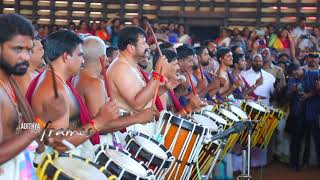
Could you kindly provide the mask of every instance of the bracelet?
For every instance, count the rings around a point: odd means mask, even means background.
[[[94,121],[92,120],[90,120],[90,123],[93,127],[95,131],[99,132],[99,130],[96,126]]]
[[[47,127],[46,126],[46,125],[40,118],[36,118],[35,121],[43,128]]]
[[[186,107],[182,109],[185,114],[189,114],[190,112]]]
[[[152,71],[152,75],[153,79],[158,80],[162,83],[164,82],[164,76],[154,71],[153,73]]]

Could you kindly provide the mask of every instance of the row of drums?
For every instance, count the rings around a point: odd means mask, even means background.
[[[244,131],[240,134],[234,134],[223,140],[210,141],[210,138],[214,135],[222,132],[232,127],[235,122],[240,121],[252,121],[251,142],[251,146],[260,147],[266,147],[278,123],[282,116],[282,112],[276,109],[251,101],[243,101],[240,107],[230,104],[215,106],[208,106],[204,108],[199,112],[194,112],[187,119],[173,115],[171,112],[163,111],[159,119],[159,126],[155,135],[151,137],[139,132],[129,131],[125,139],[126,143],[125,149],[120,149],[105,145],[101,145],[96,148],[95,154],[95,158],[91,161],[73,155],[69,153],[55,153],[46,155],[44,159],[37,170],[38,179],[56,179],[60,180],[65,179],[132,179],[198,179],[201,175],[206,174],[217,154],[218,149],[224,144],[222,152],[218,158],[222,160],[226,154],[231,150],[236,143],[240,143],[243,147],[247,146],[248,134],[249,131]]]

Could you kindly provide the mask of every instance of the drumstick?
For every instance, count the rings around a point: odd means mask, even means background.
[[[161,57],[162,55],[161,48],[160,50],[159,44],[156,37],[154,32],[151,26],[147,20],[146,19],[146,23],[147,25],[149,30],[151,31],[152,35],[154,38],[158,52],[159,52],[159,56]]]
[[[201,79],[204,80],[204,77],[202,68],[199,58],[197,58],[198,62],[201,75]]]
[[[66,146],[69,150],[72,150],[76,148],[74,145],[65,139],[63,139],[62,142],[62,144]]]
[[[49,66],[52,71],[52,75],[53,87],[55,98],[58,98],[59,94],[58,96],[57,84],[56,80],[55,73],[54,69],[51,63],[48,63]]]
[[[104,61],[106,60],[101,57],[99,57],[100,62],[102,69],[102,71],[104,79],[105,88],[108,96],[109,96],[111,102],[112,98],[109,85],[108,82],[107,76],[106,74],[105,63]]]
[[[156,90],[153,98],[152,106],[156,105],[155,104],[159,89],[160,85],[160,84],[161,83],[157,84]],[[162,72],[162,66],[160,69],[160,75]],[[159,81],[160,81],[160,80],[159,79]]]
[[[163,56],[162,55],[161,48],[160,50],[159,44],[156,37],[154,32],[151,26],[147,20],[146,19],[146,23],[149,31],[150,30],[151,32],[153,37],[154,37],[157,49],[159,53],[159,57]],[[156,105],[155,104],[156,99],[158,94],[160,84],[161,83],[157,84],[156,90],[154,96],[152,106]],[[161,65],[159,74],[162,75],[162,67]]]
[[[197,95],[197,93],[192,80],[191,77],[190,73],[187,71],[188,78],[190,82],[191,87],[194,95]]]

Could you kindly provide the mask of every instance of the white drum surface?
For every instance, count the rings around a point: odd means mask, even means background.
[[[227,124],[227,121],[221,117],[214,113],[207,111],[203,113],[205,113],[205,114],[211,117],[217,121],[219,123],[225,125]]]
[[[221,108],[218,110],[223,114],[230,119],[235,121],[236,122],[240,121],[239,120],[239,118],[231,112],[225,109]]]
[[[217,131],[218,129],[218,127],[216,123],[212,120],[205,116],[198,114],[193,114],[192,117],[193,120],[198,123],[202,125],[203,126],[207,127],[212,131]]]
[[[252,101],[247,102],[248,105],[262,112],[266,112],[267,111],[264,107],[259,104],[256,103]]]
[[[53,162],[54,166],[63,171],[63,172],[71,177],[79,178],[84,180],[88,180],[97,179],[95,180],[102,179],[107,179],[107,177],[101,172],[98,169],[91,165],[86,163],[82,160],[73,158],[65,157],[59,157],[53,160]]]
[[[137,143],[141,146],[147,151],[152,154],[153,154],[157,157],[164,160],[168,159],[168,157],[165,151],[162,149],[157,145],[151,141],[143,137],[139,136],[136,136],[134,137]]]
[[[230,107],[231,111],[239,116],[240,116],[241,119],[248,119],[248,118],[247,114],[238,107],[234,105],[230,105]]]
[[[105,151],[106,155],[110,158],[112,158],[113,162],[127,171],[140,177],[147,177],[147,172],[145,168],[139,163],[129,156],[123,153],[113,149],[106,149]]]

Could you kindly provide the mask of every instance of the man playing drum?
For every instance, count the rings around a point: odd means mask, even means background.
[[[159,85],[160,74],[162,74],[166,77],[169,72],[167,72],[167,61],[165,57],[160,57],[155,67],[154,75],[148,83],[144,80],[143,75],[138,66],[138,62],[146,56],[149,47],[146,42],[145,33],[140,27],[126,27],[119,32],[119,42],[118,44],[120,52],[119,58],[112,63],[109,68],[107,74],[109,81],[110,89],[113,99],[116,99],[116,103],[120,109],[131,112],[138,112],[143,109],[151,107],[153,98]],[[156,123],[149,123],[145,125],[137,124],[133,126],[129,127],[129,129],[139,131],[147,135],[151,136],[155,133],[156,127]],[[167,90],[163,84],[160,85],[158,96]]]
[[[77,149],[73,152],[77,155],[81,154],[84,156],[91,156],[92,154],[89,149],[93,145],[88,141],[88,137],[91,137],[90,141],[94,144],[99,144],[99,137],[97,133],[111,130],[110,121],[114,119],[118,118],[118,111],[115,104],[112,102],[104,105],[100,108],[99,112],[92,120],[87,109],[78,93],[72,85],[67,80],[76,74],[80,70],[80,66],[83,61],[82,45],[83,41],[73,32],[68,30],[61,30],[50,35],[45,42],[45,52],[46,56],[52,65],[53,69],[49,68],[37,76],[30,85],[26,96],[31,104],[33,109],[37,116],[42,118],[45,114],[50,114],[44,106],[44,104],[49,103],[51,98],[55,96],[53,89],[53,75],[55,75],[57,83],[57,90],[61,97],[62,96],[66,103],[66,111],[65,115],[59,119],[51,123],[48,127],[55,129],[66,129],[68,128],[79,131],[85,129],[88,134],[80,136],[81,135],[65,136],[63,138],[71,142],[75,147],[85,142],[82,149]],[[49,144],[54,148],[60,151],[65,151],[69,149],[61,143],[62,138],[58,136],[51,136],[49,139]],[[89,153],[91,154],[82,154],[82,152]],[[53,70],[57,70],[54,73]]]
[[[34,45],[33,43],[34,31],[32,24],[28,22],[25,18],[16,14],[0,15],[0,23],[1,27],[0,34],[0,44],[1,48],[0,53],[0,179],[4,179],[17,180],[22,178],[27,179],[36,178],[30,155],[30,151],[26,149],[30,144],[37,137],[37,133],[31,129],[23,130],[19,130],[19,127],[23,121],[32,121],[32,119],[28,119],[22,111],[23,108],[20,103],[25,100],[22,96],[18,97],[19,89],[13,85],[13,81],[10,75],[23,75],[27,72],[32,49]],[[43,104],[43,107],[47,109],[47,113],[42,118],[53,121],[63,115],[65,112],[64,100],[61,98],[50,98],[50,103]],[[41,126],[39,130],[43,130]]]
[[[80,70],[79,74],[73,79],[73,83],[87,106],[90,114],[93,118],[98,114],[100,107],[107,102],[108,97],[106,91],[105,86],[100,76],[102,69],[101,65],[98,60],[102,59],[105,60],[106,56],[105,49],[106,47],[104,42],[100,38],[93,36],[89,36],[84,39],[83,48],[84,68]],[[117,131],[130,125],[138,123],[142,124],[150,122],[156,114],[155,110],[153,108],[149,108],[143,110],[135,115],[119,119],[114,119],[109,122],[112,131]],[[106,143],[110,145],[117,145],[113,143],[115,139],[113,138],[112,133],[108,133],[106,137],[106,141],[100,143]],[[118,108],[116,104],[114,104],[114,108]]]

